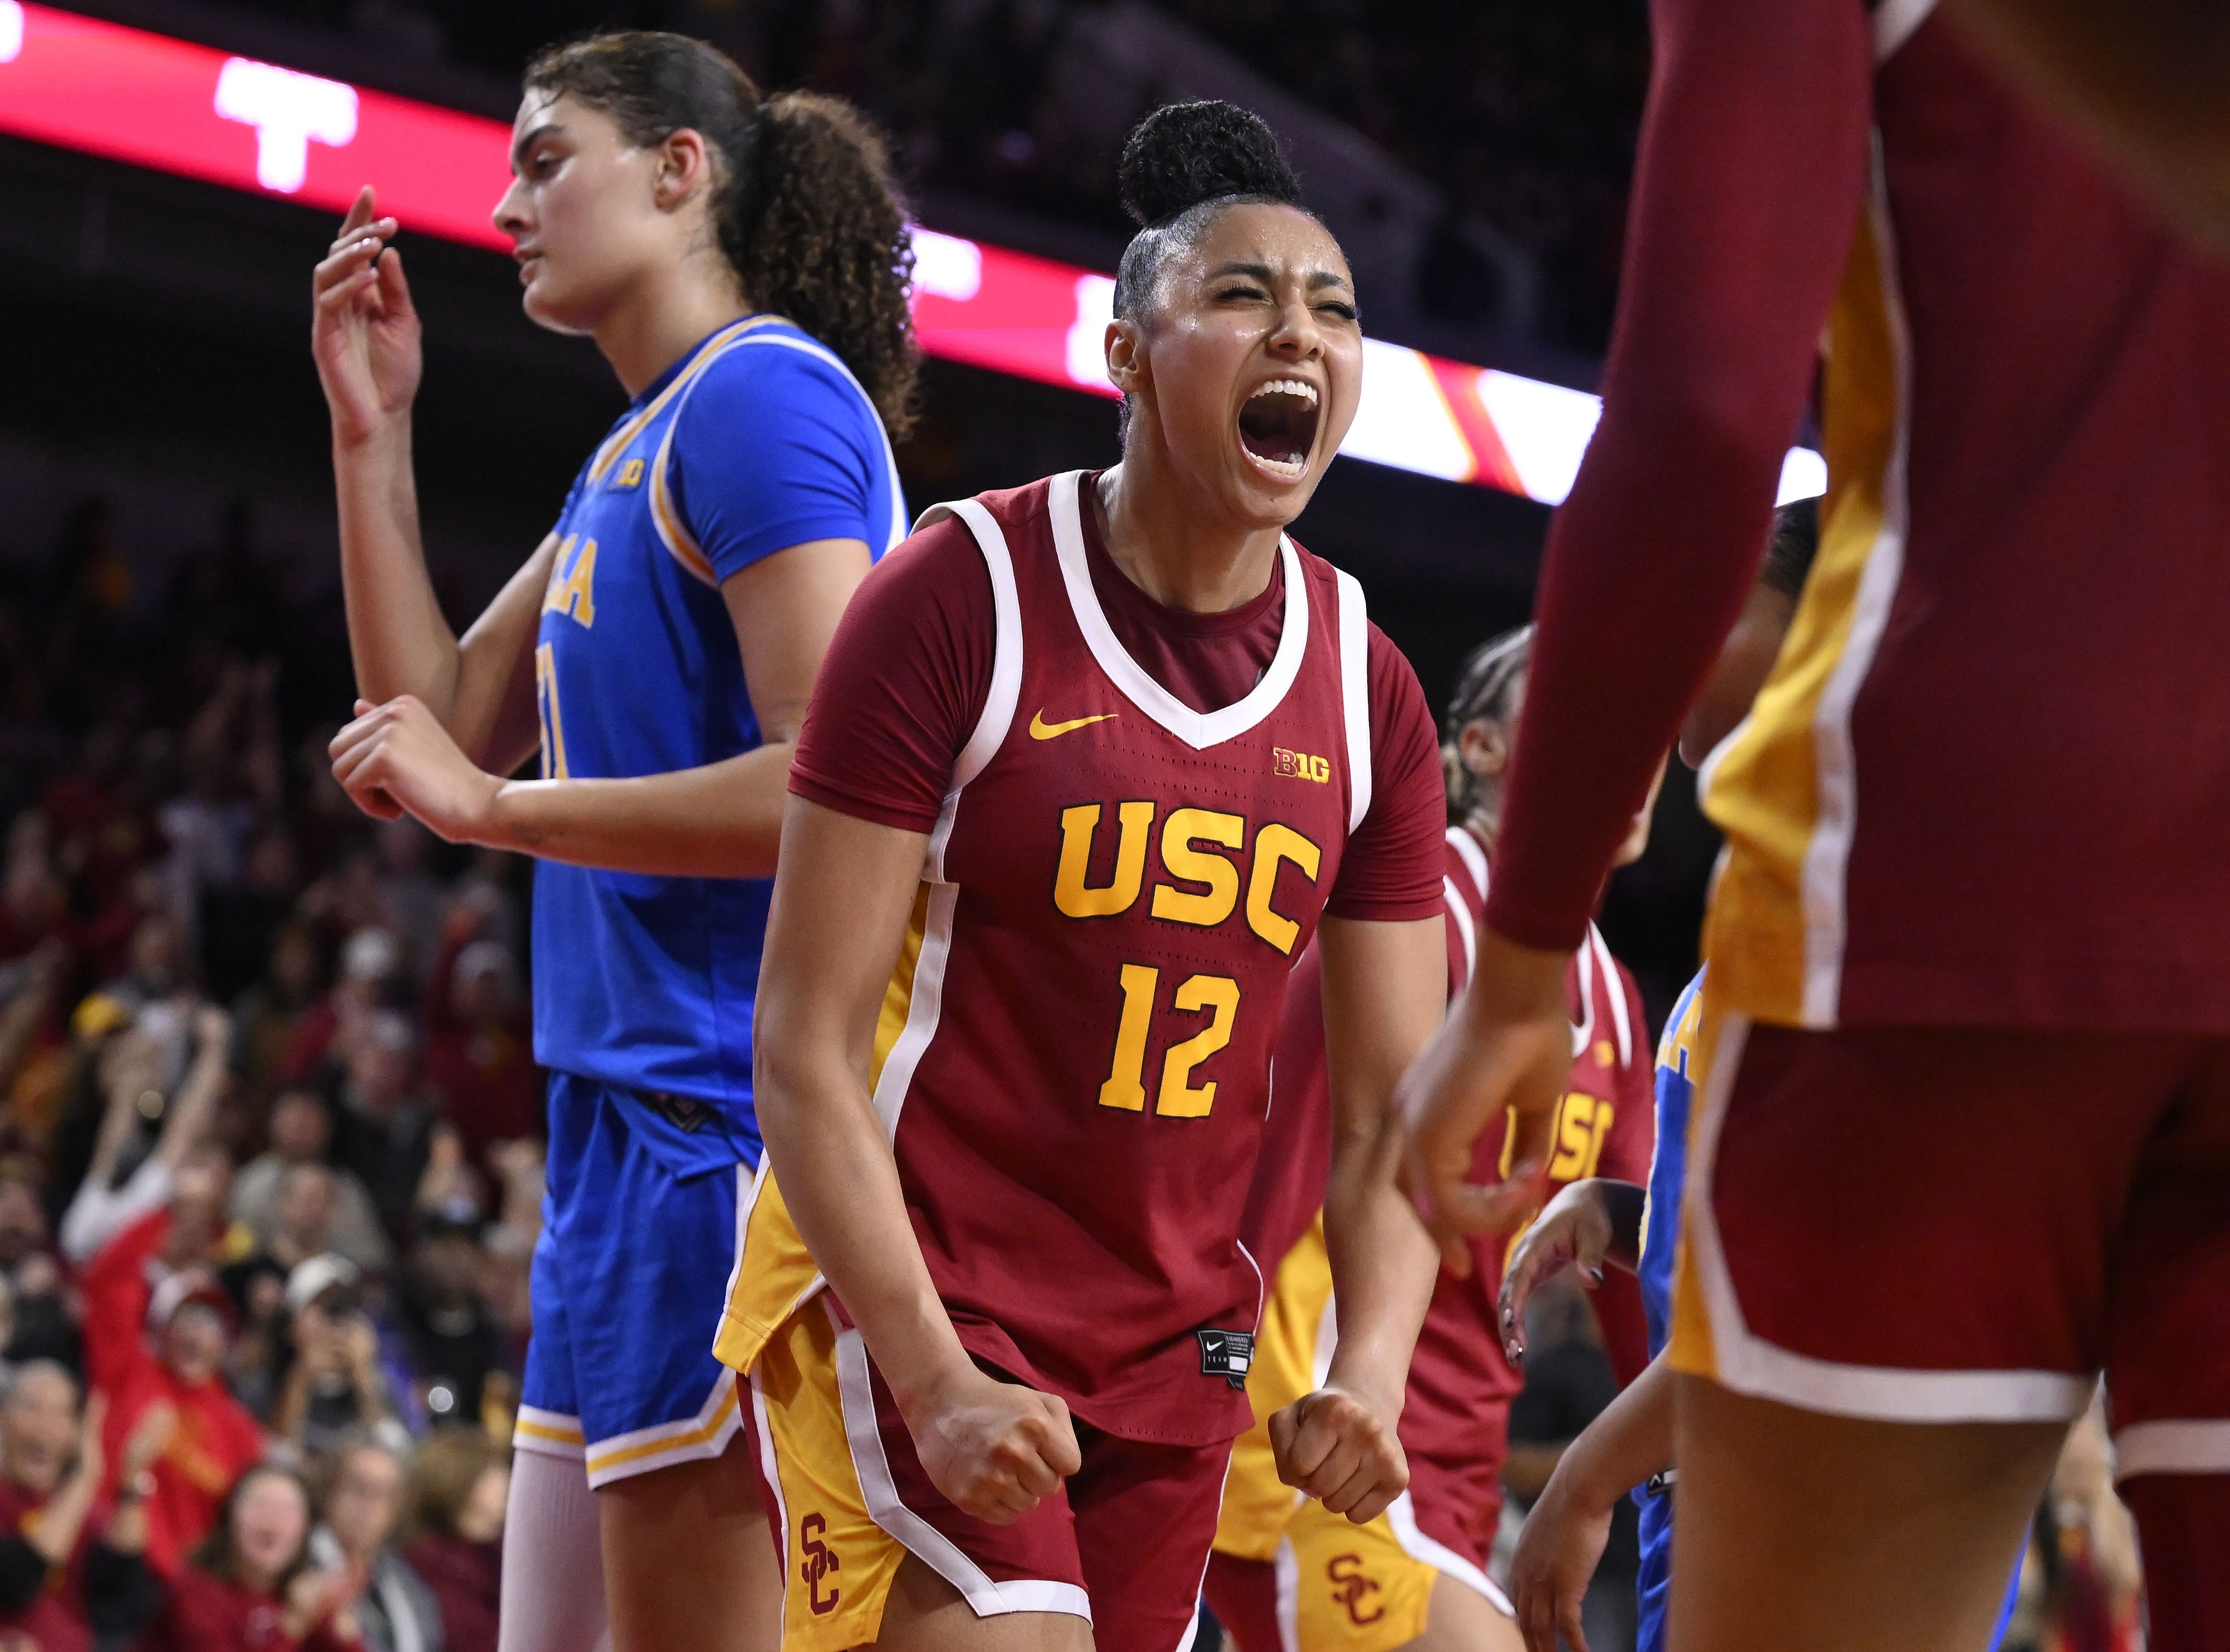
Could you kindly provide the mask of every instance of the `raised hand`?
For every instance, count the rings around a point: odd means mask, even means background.
[[[932,1395],[919,1420],[907,1419],[923,1467],[940,1493],[970,1515],[995,1525],[1008,1525],[1059,1489],[1062,1479],[1079,1471],[1082,1459],[1065,1402],[1020,1384],[996,1380],[972,1369]]]
[[[1482,929],[1473,984],[1401,1084],[1396,1100],[1408,1131],[1403,1181],[1451,1272],[1467,1278],[1473,1266],[1466,1235],[1514,1232],[1545,1200],[1555,1114],[1574,1055],[1564,984],[1568,958],[1523,946]],[[1509,1174],[1503,1182],[1482,1187],[1469,1181],[1479,1139],[1508,1115],[1512,1142]]]
[[[1351,1523],[1364,1526],[1382,1513],[1408,1487],[1409,1473],[1391,1414],[1357,1393],[1334,1386],[1312,1391],[1272,1416],[1269,1426],[1274,1457],[1280,1480],[1321,1501],[1329,1512],[1345,1515]]]
[[[354,446],[393,430],[409,410],[422,374],[421,330],[397,251],[387,244],[400,227],[393,217],[377,216],[374,191],[367,185],[354,202],[328,254],[313,272],[313,352],[329,405],[336,443]]]

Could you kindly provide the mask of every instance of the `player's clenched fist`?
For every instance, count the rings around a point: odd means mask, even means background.
[[[1272,1416],[1269,1427],[1279,1475],[1283,1481],[1320,1500],[1327,1509],[1360,1525],[1372,1520],[1407,1488],[1409,1476],[1391,1414],[1349,1391],[1331,1387],[1316,1390]]]
[[[907,1419],[922,1465],[938,1491],[965,1513],[995,1525],[1005,1525],[1033,1508],[1082,1465],[1080,1454],[1067,1405],[1060,1398],[985,1376],[972,1368],[935,1393],[919,1416]]]

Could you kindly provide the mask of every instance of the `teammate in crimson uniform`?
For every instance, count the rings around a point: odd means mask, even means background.
[[[1232,1440],[1249,1425],[1244,1378],[1264,1286],[1238,1235],[1267,1105],[1271,1055],[1290,971],[1313,934],[1322,934],[1337,1128],[1325,1216],[1345,1335],[1325,1384],[1282,1412],[1275,1434],[1286,1477],[1357,1522],[1382,1513],[1407,1481],[1394,1421],[1433,1271],[1429,1248],[1391,1181],[1391,1086],[1436,1023],[1442,994],[1439,762],[1429,713],[1408,665],[1366,619],[1359,585],[1283,537],[1347,429],[1359,395],[1362,350],[1347,266],[1254,117],[1223,104],[1157,111],[1125,147],[1125,193],[1144,229],[1125,255],[1106,352],[1127,409],[1123,464],[938,508],[862,587],[823,666],[795,763],[759,1010],[758,1096],[772,1169],[756,1187],[719,1352],[750,1376],[754,1427],[787,1561],[786,1647],[1106,1647],[1157,1652],[1187,1644]]]
[[[1273,1122],[1243,1229],[1251,1250],[1281,1258],[1248,1386],[1259,1422],[1235,1449],[1206,1591],[1211,1606],[1246,1652],[1374,1652],[1517,1647],[1509,1602],[1486,1573],[1500,1511],[1509,1404],[1521,1385],[1497,1331],[1495,1294],[1507,1241],[1474,1237],[1471,1275],[1440,1274],[1413,1359],[1399,1433],[1412,1473],[1410,1489],[1360,1533],[1296,1498],[1277,1478],[1269,1448],[1268,1415],[1313,1385],[1331,1298],[1318,1210],[1329,1139],[1322,1005],[1307,992],[1313,955],[1297,971],[1279,1041]],[[1653,1137],[1647,1028],[1637,991],[1594,929],[1568,972],[1575,1068],[1560,1107],[1552,1184],[1595,1176],[1640,1178],[1650,1163]],[[1469,977],[1501,792],[1522,697],[1531,632],[1529,627],[1485,643],[1466,662],[1447,713],[1444,747],[1450,811],[1443,879],[1449,996],[1460,994]],[[1621,1381],[1632,1378],[1647,1358],[1640,1301],[1630,1285],[1598,1297],[1600,1315]],[[1479,1174],[1492,1176],[1508,1144],[1483,1137]],[[1621,851],[1621,864],[1639,857],[1647,843],[1646,813]]]
[[[1705,807],[1730,837],[1711,905],[1674,1331],[1680,1500],[1670,1636],[1674,1648],[1979,1646],[2066,1427],[2106,1371],[2123,1489],[2140,1523],[2156,1648],[2220,1646],[2230,1597],[2230,864],[2220,850],[2230,763],[2230,270],[2199,260],[2002,82],[1925,0],[1658,0],[1656,62],[1602,426],[1550,537],[1535,669],[1473,991],[1414,1078],[1414,1169],[1445,1251],[1532,1208],[1563,1065],[1562,978],[1619,836],[1748,590],[1782,451],[1827,344],[1820,410],[1830,472],[1818,559],[1770,681],[1705,778]],[[1466,1187],[1473,1140],[1511,1105],[1524,1122],[1519,1171],[1497,1188]]]

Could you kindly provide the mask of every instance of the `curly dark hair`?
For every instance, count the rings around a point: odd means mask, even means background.
[[[648,147],[687,127],[699,132],[716,158],[722,182],[714,219],[720,248],[754,307],[786,317],[828,347],[859,379],[893,440],[902,440],[912,426],[920,360],[910,307],[913,258],[906,205],[895,184],[883,138],[862,113],[840,99],[798,91],[764,96],[732,61],[706,43],[667,31],[606,31],[539,52],[525,68],[526,90],[571,97],[612,117],[630,143]]]
[[[1141,227],[1120,260],[1113,312],[1118,317],[1138,313],[1150,303],[1161,265],[1170,248],[1188,242],[1215,210],[1247,203],[1272,203],[1302,209],[1299,181],[1279,152],[1274,134],[1259,115],[1226,101],[1204,100],[1164,106],[1148,113],[1126,138],[1118,177],[1125,206]]]

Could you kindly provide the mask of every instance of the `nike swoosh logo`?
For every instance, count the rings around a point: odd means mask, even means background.
[[[1201,1339],[1204,1351],[1212,1352],[1220,1350],[1223,1345],[1223,1339],[1220,1336],[1204,1336]]]
[[[1034,739],[1041,740],[1050,739],[1088,725],[1117,718],[1120,713],[1109,713],[1083,717],[1053,724],[1046,723],[1041,708],[1033,718],[1028,732]]]

